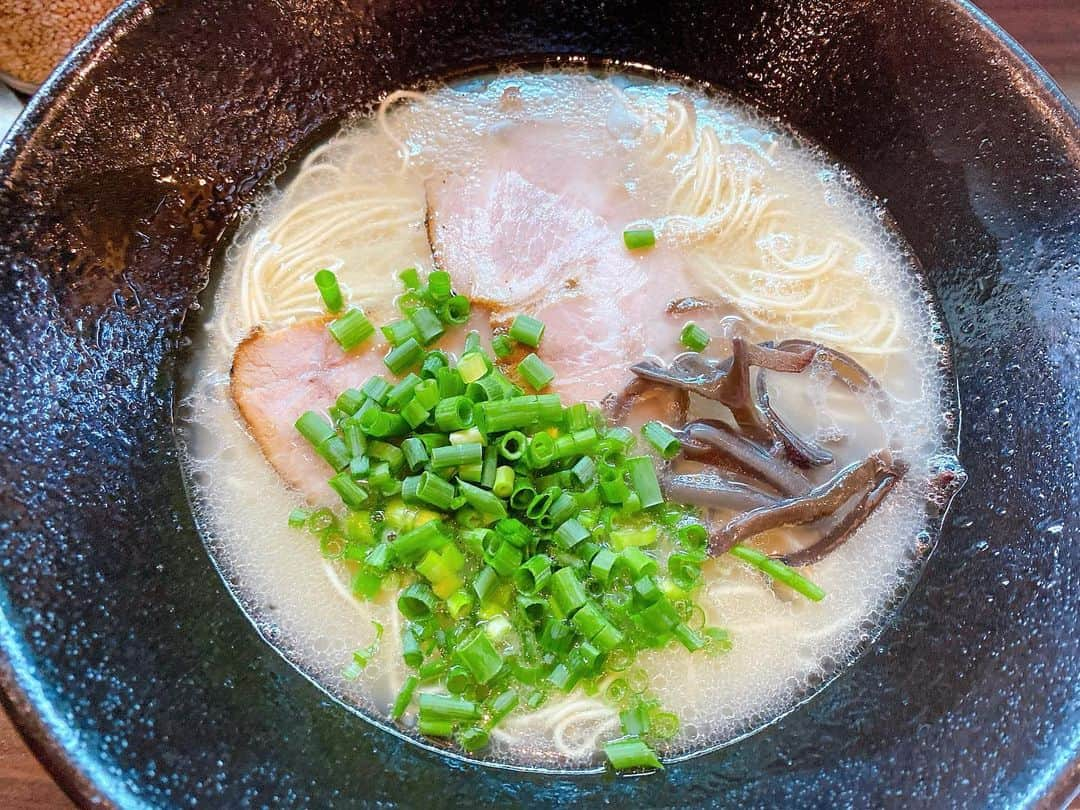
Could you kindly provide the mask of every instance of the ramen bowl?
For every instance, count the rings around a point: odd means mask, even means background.
[[[948,806],[1061,804],[1076,784],[1080,721],[1076,676],[1080,651],[1077,347],[1080,336],[1080,133],[1076,112],[1035,64],[973,7],[953,2],[700,4],[443,2],[192,2],[126,3],[84,41],[34,98],[0,150],[0,495],[4,547],[0,562],[0,677],[6,705],[31,746],[73,798],[86,806],[295,806],[533,804]],[[188,355],[185,328],[229,230],[267,182],[314,143],[391,90],[503,64],[541,62],[650,69],[729,92],[822,145],[879,197],[920,261],[950,337],[960,402],[959,453],[968,475],[918,583],[866,654],[822,692],[752,736],[642,778],[504,770],[450,758],[373,727],[291,666],[250,624],[207,554],[190,509],[173,430],[174,395]]]

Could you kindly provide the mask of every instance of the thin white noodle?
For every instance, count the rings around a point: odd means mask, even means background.
[[[415,91],[405,90],[398,90],[391,93],[383,99],[377,110],[376,119],[380,129],[386,137],[395,147],[402,160],[401,170],[408,168],[410,161],[408,150],[403,139],[399,138],[389,125],[387,114],[388,110],[397,102],[404,99],[419,102],[424,102],[425,98],[424,94]]]
[[[553,730],[553,740],[556,750],[562,755],[572,759],[578,759],[595,752],[598,748],[601,737],[606,735],[607,730],[617,725],[617,717],[611,708],[604,708],[580,711],[573,715],[557,722]],[[567,740],[569,733],[576,725],[587,726],[592,723],[590,732],[575,746]]]
[[[781,321],[786,332],[826,341],[842,351],[872,359],[898,353],[908,348],[900,332],[900,317],[889,297],[874,289],[863,272],[856,269],[856,259],[867,254],[867,247],[849,235],[830,235],[826,240],[806,232],[801,216],[783,207],[783,198],[767,190],[750,148],[723,143],[714,124],[699,119],[686,101],[671,97],[663,113],[642,103],[633,107],[643,122],[642,139],[647,158],[661,170],[671,171],[672,182],[666,213],[657,223],[661,238],[694,249],[692,261],[709,269],[700,276],[712,293],[744,315],[751,324],[771,333]],[[758,259],[750,266],[726,263],[721,258],[735,248]],[[867,309],[875,313],[867,323]]]

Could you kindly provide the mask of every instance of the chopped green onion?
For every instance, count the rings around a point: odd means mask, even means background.
[[[438,370],[447,368],[449,364],[449,360],[445,352],[438,350],[432,350],[427,352],[421,365],[421,369],[420,376],[426,381],[434,381],[437,375]],[[429,403],[424,403],[428,407],[433,406],[437,397]],[[431,387],[432,392],[437,392],[437,383]]]
[[[692,351],[699,352],[703,350],[709,343],[711,339],[709,335],[700,327],[691,320],[685,324],[680,334],[680,340],[681,344]]]
[[[455,725],[454,721],[443,719],[434,719],[422,718],[418,720],[417,729],[421,735],[432,737],[451,737],[454,731]]]
[[[669,575],[676,585],[683,589],[688,590],[695,586],[701,575],[701,563],[698,558],[685,552],[675,552],[670,555],[667,562]]]
[[[403,590],[397,600],[398,609],[407,619],[414,620],[426,618],[434,613],[438,604],[437,598],[428,585],[421,583],[414,583]]]
[[[624,452],[628,452],[636,442],[634,435],[630,429],[623,426],[616,426],[606,431],[604,435],[605,439],[615,443]]]
[[[479,628],[470,633],[466,638],[455,647],[454,658],[467,668],[478,684],[485,684],[497,675],[503,666],[502,657],[494,647],[486,634]]]
[[[466,386],[457,369],[451,368],[439,368],[436,372],[435,377],[438,387],[438,394],[444,398],[448,398],[464,394]]]
[[[416,631],[412,626],[405,628],[402,634],[402,658],[407,666],[414,669],[418,668],[423,664],[424,658],[424,653]]]
[[[359,426],[363,432],[370,436],[383,438],[401,435],[409,431],[409,425],[401,415],[376,409],[370,409],[364,413],[359,422]]]
[[[349,415],[354,415],[368,397],[361,391],[354,388],[348,388],[339,395],[335,402],[335,407]]]
[[[500,359],[504,359],[512,354],[514,348],[512,339],[506,335],[497,335],[492,338],[491,343],[492,349],[496,357]]]
[[[489,491],[465,482],[461,481],[458,488],[468,504],[480,512],[498,517],[505,517],[507,513],[504,503],[494,494]]]
[[[403,405],[413,398],[413,392],[419,384],[421,380],[415,373],[409,373],[389,390],[384,403],[387,408],[394,409],[398,409]]]
[[[449,669],[449,661],[444,658],[438,659],[426,662],[419,667],[418,674],[421,682],[426,683],[438,678],[442,676]]]
[[[554,422],[561,418],[562,406],[558,395],[540,395],[538,396],[523,396],[497,401],[482,402],[477,405],[477,425],[485,434],[500,433],[510,430],[532,427],[538,424]]]
[[[426,422],[430,416],[430,411],[426,409],[414,398],[401,408],[400,415],[411,428],[416,429]]]
[[[467,297],[460,295],[454,295],[448,300],[438,305],[437,311],[438,317],[444,323],[456,325],[464,324],[468,321],[471,311],[471,304]]]
[[[514,489],[515,473],[512,467],[506,466],[498,466],[496,470],[492,491],[495,495],[501,498],[507,498],[512,494]]]
[[[316,448],[329,439],[335,436],[336,432],[331,424],[319,414],[313,411],[307,411],[298,418],[294,424],[295,429]]]
[[[529,519],[538,520],[547,513],[559,492],[558,487],[549,487],[543,492],[535,496],[532,501],[525,509],[526,515]]]
[[[560,662],[549,674],[547,680],[554,686],[564,692],[568,692],[575,687],[580,677],[566,664]]]
[[[650,730],[651,725],[648,707],[640,701],[633,706],[620,712],[619,716],[621,728],[624,735],[637,736],[645,734]]]
[[[456,590],[447,600],[447,608],[452,618],[459,619],[468,614],[474,602],[473,597],[467,592],[463,590]]]
[[[514,489],[510,497],[510,503],[511,507],[519,511],[525,511],[538,493],[528,480],[515,480]]]
[[[595,428],[588,428],[558,436],[554,441],[554,446],[556,458],[565,459],[592,452],[596,447],[599,441],[599,436]]]
[[[680,623],[679,616],[667,598],[661,598],[641,610],[637,615],[643,627],[648,631],[656,635],[660,635],[671,631]]]
[[[639,547],[653,545],[657,540],[657,529],[654,525],[638,529],[632,528],[615,530],[610,533],[611,548],[616,552],[620,552],[629,547]]]
[[[534,390],[538,391],[543,389],[555,379],[555,372],[534,353],[530,353],[518,364],[517,369],[523,380]]]
[[[650,714],[651,733],[653,737],[663,740],[668,740],[674,738],[677,734],[680,728],[680,722],[678,718],[674,713],[661,711],[652,710]]]
[[[388,382],[378,375],[374,375],[368,379],[360,390],[368,397],[380,405],[385,405],[391,386]]]
[[[704,629],[703,634],[706,638],[706,647],[710,653],[717,654],[729,652],[733,646],[728,632],[721,628],[709,627]]]
[[[327,328],[331,335],[344,351],[350,351],[371,337],[374,333],[374,327],[367,318],[362,310],[356,307],[350,307],[345,314],[330,323]]]
[[[592,643],[605,652],[609,653],[618,648],[625,642],[625,636],[616,628],[614,624],[608,623],[601,630],[598,634],[591,639]]]
[[[434,415],[436,426],[441,430],[447,432],[460,430],[471,426],[474,420],[474,405],[466,396],[454,396],[442,400],[435,406]]]
[[[460,466],[457,470],[457,475],[460,480],[464,482],[476,483],[480,483],[482,479],[483,466],[481,462],[474,464],[468,464]]]
[[[469,300],[453,294],[449,276],[437,270],[424,287],[412,268],[401,273],[408,291],[395,302],[404,316],[383,328],[394,347],[383,360],[399,381],[372,377],[360,387],[343,390],[325,414],[310,411],[297,420],[297,430],[336,471],[330,483],[349,508],[338,518],[330,509],[292,511],[289,525],[314,533],[324,557],[352,562],[351,593],[366,600],[391,591],[407,624],[401,635],[402,655],[412,672],[390,710],[394,720],[403,717],[420,684],[431,684],[432,692],[420,700],[419,733],[454,738],[468,752],[489,745],[491,729],[520,702],[534,710],[552,690],[582,689],[591,696],[611,673],[626,671],[609,688],[608,699],[623,709],[623,732],[643,746],[624,767],[655,767],[656,756],[640,739],[667,739],[678,732],[678,718],[660,711],[643,672],[631,668],[638,652],[678,643],[690,651],[722,652],[731,646],[723,631],[705,627],[704,611],[694,602],[708,543],[708,533],[684,506],[663,503],[652,455],[630,457],[636,433],[610,424],[583,402],[565,407],[557,394],[525,394],[491,359],[513,357],[518,343],[536,348],[543,336],[544,323],[525,315],[517,318],[509,334],[494,337],[486,354],[475,331],[468,333],[459,363],[445,352],[420,348],[444,335],[450,323],[469,318]],[[665,459],[678,455],[679,437],[658,421],[641,428],[646,441]],[[533,352],[519,363],[520,385],[540,389],[552,382],[552,370]],[[670,534],[674,548],[645,553],[657,543],[660,529]],[[358,676],[367,654],[353,658],[346,673]],[[783,573],[767,558],[750,563]],[[666,559],[662,577],[658,557]]]
[[[395,698],[390,714],[391,719],[395,720],[399,720],[404,714],[412,700],[415,690],[419,683],[419,678],[414,675],[409,675],[405,679],[401,688]]]
[[[436,302],[442,302],[448,300],[451,295],[451,278],[448,272],[437,270],[431,273],[428,278],[428,292],[431,298]]]
[[[673,635],[679,640],[688,651],[695,652],[706,646],[706,640],[699,634],[685,623],[681,623],[672,630]]]
[[[415,401],[419,403],[421,407],[429,411],[433,410],[441,398],[438,389],[437,380],[428,378],[422,380],[416,387],[413,392]],[[421,368],[421,376],[423,376],[425,369]],[[423,364],[427,366],[427,358]]]
[[[509,330],[509,337],[518,342],[533,348],[539,347],[546,325],[541,321],[526,315],[517,315],[514,320]]]
[[[485,376],[490,371],[490,365],[488,360],[481,351],[472,351],[463,355],[457,366],[457,370],[463,380],[466,384],[474,382]]]
[[[572,433],[592,427],[592,421],[587,404],[580,402],[567,407],[565,411],[564,418],[566,430]]]
[[[488,728],[493,727],[507,716],[519,703],[519,697],[517,693],[511,690],[499,694],[491,703],[489,713]]]
[[[802,576],[794,569],[777,560],[775,560],[760,552],[738,543],[730,549],[728,553],[757,568],[772,578],[790,587],[812,601],[820,601],[827,594],[819,586]]]
[[[421,286],[418,269],[415,267],[408,267],[399,272],[398,276],[407,290],[418,290]]]
[[[335,435],[330,438],[315,448],[317,453],[332,467],[336,470],[340,471],[349,465],[351,457],[347,447],[342,439]]]
[[[652,749],[637,736],[627,736],[604,743],[604,752],[613,768],[618,771],[643,768],[662,769],[663,766]]]
[[[410,338],[420,340],[420,334],[414,323],[408,319],[401,319],[387,324],[381,327],[381,331],[388,342],[394,347],[399,346]]]
[[[633,546],[623,549],[619,554],[619,563],[630,571],[631,578],[636,580],[643,576],[657,574],[658,568],[657,559],[638,548]]]
[[[611,465],[603,464],[598,467],[597,471],[599,479],[599,489],[606,503],[621,504],[629,494],[629,489],[624,480],[622,470]]]
[[[426,470],[419,476],[415,486],[415,497],[419,500],[444,511],[449,509],[455,494],[454,486],[437,475]]]
[[[572,549],[580,543],[586,540],[590,537],[590,533],[578,520],[571,518],[562,523],[554,533],[554,537],[557,543],[565,549]]]
[[[505,391],[502,382],[496,377],[494,371],[472,383],[468,384],[466,392],[470,399],[476,402],[488,400],[497,400],[505,398]]]
[[[298,507],[291,510],[288,519],[288,524],[290,528],[298,529],[304,527],[311,515],[310,510]]]
[[[571,617],[571,622],[581,635],[588,639],[594,638],[609,622],[602,612],[594,603],[586,601]]]
[[[534,435],[529,441],[526,456],[527,464],[534,469],[541,469],[549,465],[554,461],[556,454],[554,441],[549,434],[542,432]]]
[[[451,445],[472,444],[486,444],[485,438],[475,426],[455,431],[449,434],[448,438]]]
[[[419,712],[421,718],[454,720],[455,721],[479,719],[480,714],[479,709],[475,703],[460,697],[428,693],[422,693],[419,697]]]
[[[480,602],[484,602],[489,594],[491,593],[498,583],[498,575],[496,571],[489,567],[484,567],[473,580],[472,587]]]
[[[480,727],[474,726],[461,731],[458,737],[458,741],[462,748],[467,751],[472,752],[478,751],[486,747],[490,741],[490,735],[488,731]]]
[[[494,545],[494,546],[486,551],[484,559],[488,566],[501,576],[510,577],[521,563],[522,557],[521,550],[510,542],[500,539]]]
[[[556,655],[561,656],[569,652],[576,634],[569,624],[550,615],[545,623],[539,642],[541,648]]]
[[[482,464],[483,445],[476,443],[458,445],[450,445],[432,449],[430,462],[432,470],[437,470],[466,465]]]
[[[596,463],[590,456],[584,456],[577,461],[571,469],[571,473],[577,483],[583,486],[587,486],[594,481],[596,472]]]
[[[642,508],[649,508],[663,503],[663,497],[652,460],[646,456],[639,456],[626,459],[626,467],[632,487],[640,499]]]
[[[570,494],[562,491],[553,501],[546,515],[539,522],[542,528],[549,529],[562,523],[573,516],[578,510],[577,500]]]
[[[427,303],[423,292],[418,290],[416,291],[409,291],[397,297],[395,303],[397,308],[402,314],[406,316],[419,307]]]
[[[549,590],[556,607],[563,616],[570,617],[587,602],[587,594],[572,568],[564,567],[555,572],[549,580]]]
[[[344,503],[351,509],[361,509],[369,498],[369,493],[354,480],[348,472],[341,472],[329,479],[329,485],[341,498]]]
[[[676,535],[679,544],[688,549],[693,550],[703,550],[707,547],[709,538],[708,531],[704,526],[698,523],[692,523],[681,527],[677,530]]]
[[[498,453],[496,448],[492,447],[485,447],[480,482],[481,486],[487,489],[493,489],[497,472]]]
[[[450,542],[450,538],[445,534],[439,521],[433,520],[400,535],[392,544],[394,555],[399,559],[406,562],[418,559],[427,552],[441,548]]]
[[[593,558],[590,564],[590,573],[599,581],[606,584],[610,578],[614,567],[618,559],[614,553],[608,549],[602,548]]]
[[[645,438],[660,454],[664,459],[670,459],[677,455],[681,448],[681,444],[678,438],[671,433],[664,425],[656,421],[650,421],[643,426],[642,433]]]
[[[385,365],[393,374],[400,374],[417,364],[423,354],[423,349],[415,338],[410,337],[392,349],[383,359]]]
[[[515,461],[519,459],[524,455],[527,445],[527,437],[521,431],[515,430],[511,430],[503,435],[500,439],[497,446],[500,455],[505,459],[511,461]]]
[[[327,310],[331,312],[337,312],[341,310],[344,304],[342,295],[336,275],[328,269],[323,269],[316,272],[314,276],[314,281],[322,298]]]
[[[439,317],[429,307],[419,307],[409,315],[409,319],[413,325],[419,340],[425,346],[429,345],[445,333],[445,327]]]
[[[515,587],[523,594],[530,595],[537,593],[544,588],[551,575],[551,561],[547,556],[538,554],[530,558],[517,569],[514,574]]]
[[[652,228],[646,228],[644,229],[628,229],[623,231],[623,238],[626,248],[630,250],[635,250],[652,247],[656,241],[655,234]]]

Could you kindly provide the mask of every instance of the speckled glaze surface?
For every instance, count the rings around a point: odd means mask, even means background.
[[[1080,134],[1076,112],[1015,47],[1002,41],[973,10],[944,0],[691,2],[450,0],[160,0],[127,4],[91,36],[36,97],[0,152],[0,683],[23,732],[69,792],[85,805],[234,807],[471,806],[475,804],[798,807],[999,807],[1061,803],[1076,780],[1080,742],[1080,503],[1076,468],[1080,430]],[[811,702],[750,739],[647,778],[561,777],[511,773],[450,761],[379,732],[326,696],[263,642],[227,592],[196,532],[184,493],[169,420],[184,318],[204,284],[220,236],[270,173],[326,128],[392,88],[494,61],[541,54],[623,60],[705,80],[773,112],[832,151],[880,195],[922,261],[952,334],[963,409],[961,457],[970,475],[914,595],[866,656]]]

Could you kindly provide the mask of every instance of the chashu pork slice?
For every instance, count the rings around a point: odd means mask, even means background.
[[[388,347],[383,341],[371,340],[352,352],[345,353],[326,330],[327,319],[314,318],[274,331],[255,329],[235,350],[231,372],[231,395],[251,435],[284,482],[305,496],[310,502],[324,505],[340,503],[340,499],[326,483],[335,472],[294,428],[295,419],[308,410],[325,413],[344,389],[359,387],[372,375],[381,375],[389,381],[395,380],[381,361]],[[458,351],[468,330],[476,328],[486,340],[490,333],[487,311],[477,308],[465,328],[454,328],[439,344],[448,351]]]
[[[647,251],[629,252],[623,243],[622,231],[642,214],[620,181],[626,162],[616,143],[605,149],[587,150],[555,124],[529,122],[502,127],[481,165],[431,178],[428,182],[428,230],[437,263],[451,274],[460,290],[491,308],[493,323],[508,323],[514,314],[525,313],[541,319],[548,326],[538,353],[557,373],[552,388],[569,401],[598,401],[621,390],[632,378],[628,368],[649,350],[662,353],[677,349],[677,325],[664,313],[667,303],[692,291],[676,252],[662,247]]]
[[[286,483],[316,503],[334,503],[336,498],[326,481],[334,472],[295,429],[294,422],[304,411],[313,410],[324,413],[343,389],[361,384],[372,375],[385,372],[380,351],[372,345],[346,355],[326,330],[326,320],[316,318],[274,331],[254,330],[235,350],[231,374],[231,394],[248,429],[267,459]]]

